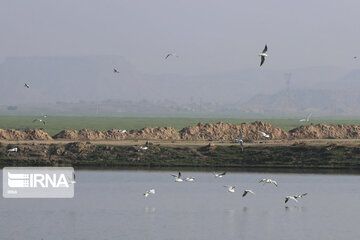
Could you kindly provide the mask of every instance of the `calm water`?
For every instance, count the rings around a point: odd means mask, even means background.
[[[228,173],[223,179],[215,179],[211,172],[183,172],[183,177],[190,176],[196,177],[196,182],[175,183],[170,175],[177,172],[163,171],[78,171],[74,199],[0,199],[0,239],[30,240],[85,239],[129,239],[133,240],[154,239],[194,239],[198,240],[207,239],[288,239],[358,239],[360,235],[359,221],[360,201],[359,175],[295,174],[263,173]],[[284,196],[305,192],[309,194],[297,203],[290,200],[285,206]],[[259,179],[269,177],[278,181],[279,186],[257,184]],[[145,199],[142,193],[151,188],[155,188],[157,193]],[[241,198],[243,189],[251,189],[257,194]],[[237,192],[229,194],[223,185],[236,185]]]

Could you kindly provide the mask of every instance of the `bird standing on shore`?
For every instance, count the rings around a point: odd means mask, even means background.
[[[11,148],[6,151],[10,152],[17,152],[18,150],[18,149],[16,146],[15,148]]]
[[[243,151],[244,150],[243,141],[242,131],[240,131],[240,135],[239,135],[238,139],[234,140],[239,143],[242,150]]]
[[[259,55],[261,57],[261,61],[260,66],[262,66],[265,60],[265,57],[269,56],[266,54],[268,47],[267,49],[267,45],[266,44],[263,50]]]

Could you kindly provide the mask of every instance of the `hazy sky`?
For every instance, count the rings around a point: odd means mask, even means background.
[[[258,53],[263,49],[265,42],[269,47],[269,57],[263,67],[269,69],[282,69],[326,65],[355,68],[360,62],[352,60],[354,55],[360,56],[360,21],[359,16],[360,0],[236,0],[82,0],[0,0],[0,59],[4,60],[8,56],[73,56],[96,55],[122,55],[142,72],[152,74],[174,73],[189,74],[236,71],[240,69],[257,68],[259,63]],[[164,61],[164,57],[170,50],[180,55],[179,59],[172,58]]]

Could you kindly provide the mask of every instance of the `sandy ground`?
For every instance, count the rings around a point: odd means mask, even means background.
[[[295,144],[304,143],[307,145],[327,145],[334,144],[346,146],[360,146],[360,139],[300,139],[296,140],[275,140],[255,141],[251,143],[244,143],[244,146],[258,146],[262,145],[269,146],[287,146]],[[212,143],[216,145],[228,146],[233,145],[237,145],[238,143],[231,142],[209,141],[197,141],[175,140],[148,140],[150,142],[153,144],[159,144],[163,146],[183,147],[186,146],[190,147],[203,146]],[[82,141],[85,142],[90,142],[91,144],[102,145],[115,145],[124,146],[141,145],[146,144],[147,140],[117,140],[119,141]],[[14,144],[12,145],[21,144],[65,144],[76,141],[72,141],[58,140],[44,141],[33,140],[17,141],[9,141],[1,140],[0,143],[5,144]]]

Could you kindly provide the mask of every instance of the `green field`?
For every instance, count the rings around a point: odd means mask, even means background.
[[[5,129],[42,128],[51,135],[53,135],[65,129],[70,129],[79,130],[85,128],[95,130],[124,129],[130,130],[131,129],[140,129],[144,127],[161,126],[171,126],[178,130],[180,130],[186,126],[195,125],[199,122],[206,123],[216,123],[220,121],[237,124],[246,122],[250,123],[259,120],[287,130],[303,125],[323,123],[326,124],[353,124],[360,125],[360,120],[314,120],[308,123],[300,122],[296,119],[249,119],[219,118],[135,118],[113,117],[108,118],[102,117],[52,117],[44,118],[47,124],[43,125],[40,121],[34,122],[31,121],[38,117],[28,116],[0,116],[0,128]]]

